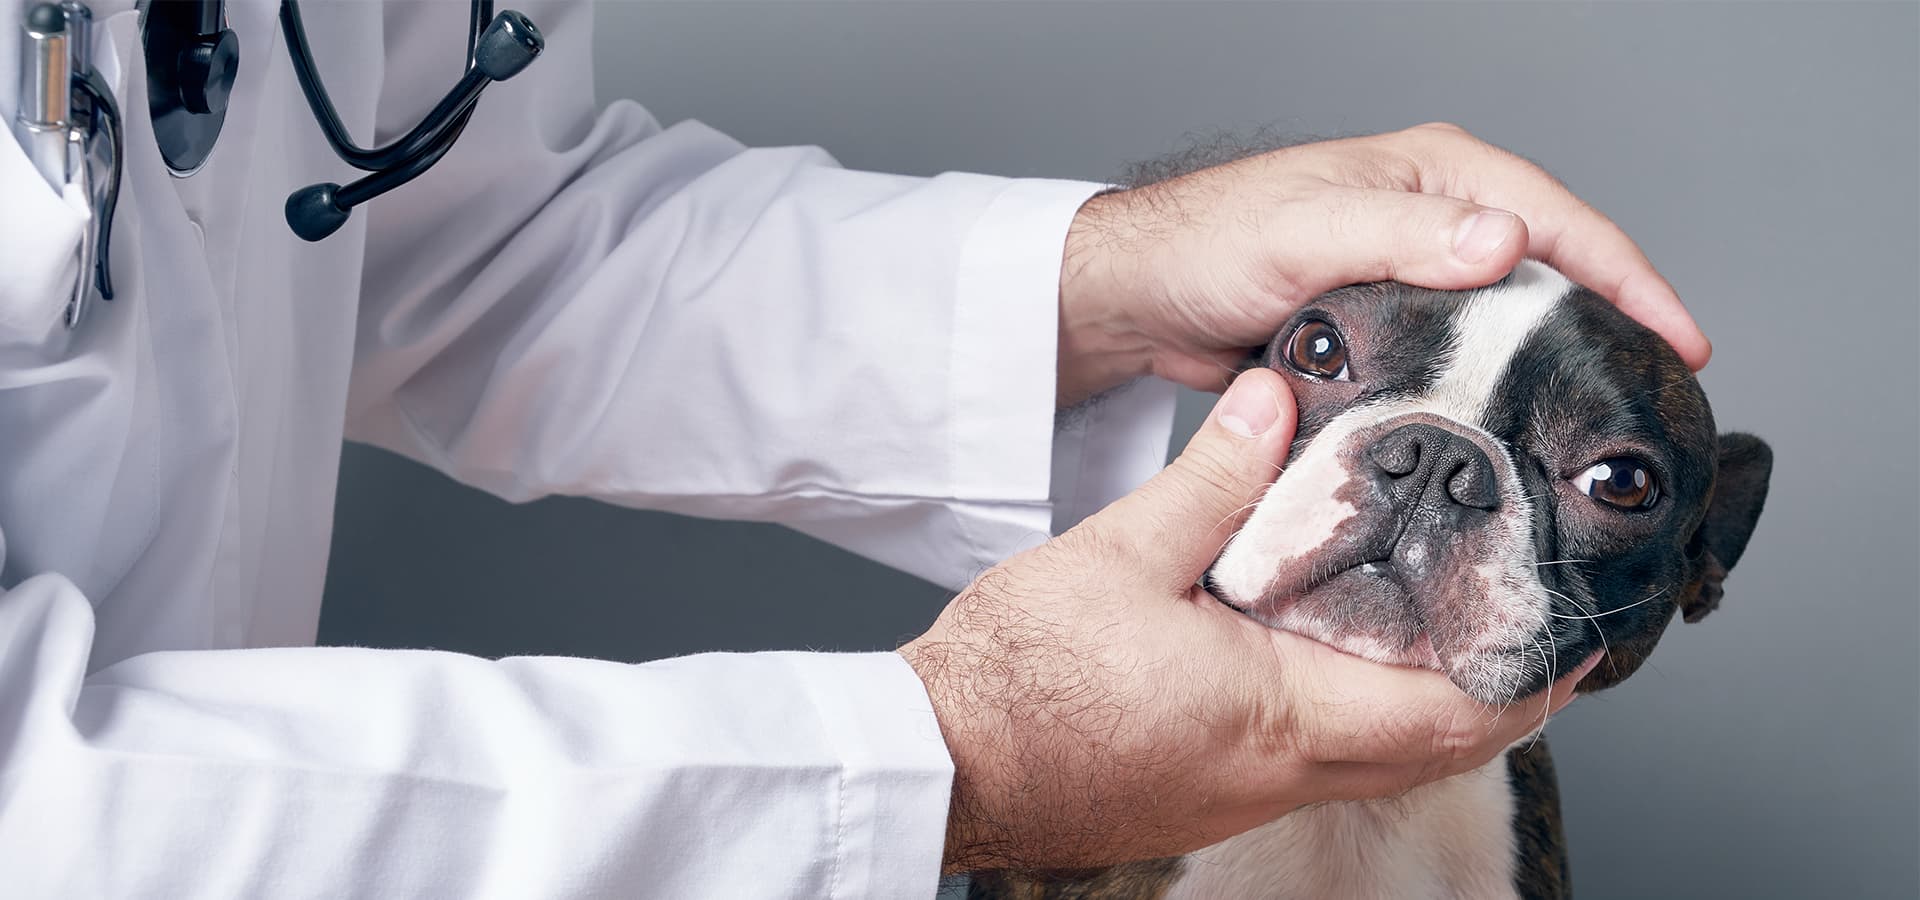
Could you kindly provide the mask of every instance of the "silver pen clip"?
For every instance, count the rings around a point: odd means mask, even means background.
[[[40,3],[29,8],[21,24],[21,43],[19,95],[14,128],[28,156],[55,191],[62,191],[68,174],[68,134],[71,110],[71,59],[68,47],[67,17],[61,7],[52,3]]]

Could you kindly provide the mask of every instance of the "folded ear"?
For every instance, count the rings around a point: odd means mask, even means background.
[[[1685,622],[1696,622],[1717,607],[1722,596],[1725,577],[1744,552],[1765,504],[1772,466],[1772,453],[1767,444],[1751,434],[1731,433],[1720,435],[1717,471],[1707,513],[1689,543],[1689,550],[1700,557],[1700,588],[1681,605]]]

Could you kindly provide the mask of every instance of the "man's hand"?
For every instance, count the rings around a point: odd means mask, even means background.
[[[1356,283],[1393,279],[1439,290],[1484,286],[1506,275],[1524,256],[1541,259],[1603,295],[1668,340],[1696,371],[1707,363],[1712,348],[1668,284],[1624,232],[1536,166],[1449,125],[1426,125],[1395,133],[1291,147],[1126,191],[1097,196],[1082,207],[1068,234],[1061,283],[1059,402],[1064,406],[1148,372],[1194,388],[1218,391],[1249,348],[1264,344],[1296,308],[1329,289]]]
[[[1240,376],[1178,460],[1153,480],[1067,533],[986,573],[949,605],[929,631],[900,650],[926,684],[956,769],[945,859],[947,871],[1086,866],[1189,852],[1316,801],[1384,796],[1485,763],[1570,699],[1573,686],[1592,663],[1558,681],[1552,690],[1495,715],[1434,672],[1373,664],[1303,638],[1266,628],[1218,603],[1195,583],[1273,475],[1291,441],[1295,405],[1278,375],[1256,369]]]

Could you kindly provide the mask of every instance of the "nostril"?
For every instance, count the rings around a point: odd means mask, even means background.
[[[1453,501],[1463,506],[1483,510],[1494,510],[1499,504],[1498,492],[1490,460],[1477,450],[1463,458],[1447,482],[1448,494]]]
[[[1420,467],[1421,449],[1418,437],[1396,432],[1377,442],[1368,449],[1368,456],[1376,466],[1390,476],[1398,478],[1412,474]]]

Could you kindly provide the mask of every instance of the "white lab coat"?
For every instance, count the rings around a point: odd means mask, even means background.
[[[111,250],[120,295],[70,333],[58,324],[84,219],[36,176],[13,140],[0,140],[0,885],[6,897],[907,897],[931,893],[940,855],[951,767],[920,683],[894,654],[712,654],[637,666],[555,657],[491,661],[443,653],[313,647],[342,437],[377,443],[515,501],[558,492],[689,514],[778,521],[951,586],[1116,495],[1157,469],[1171,423],[1171,388],[1142,382],[1056,435],[1052,401],[1059,250],[1070,216],[1095,185],[954,175],[924,179],[846,172],[816,148],[748,149],[695,122],[663,128],[631,102],[598,113],[590,85],[590,10],[585,4],[526,3],[549,48],[525,74],[489,90],[457,148],[425,178],[360,210],[339,234],[314,246],[296,240],[281,218],[287,192],[317,180],[349,181],[303,104],[276,27],[274,0],[229,2],[243,57],[223,138],[201,173],[179,180],[164,171],[149,127],[132,0],[102,0],[97,59],[125,111],[125,186]],[[305,17],[324,78],[353,134],[387,140],[414,123],[458,74],[468,4],[315,3]],[[0,113],[13,114],[20,0],[0,0]],[[632,597],[633,603],[728,603],[723,575],[703,597]]]

